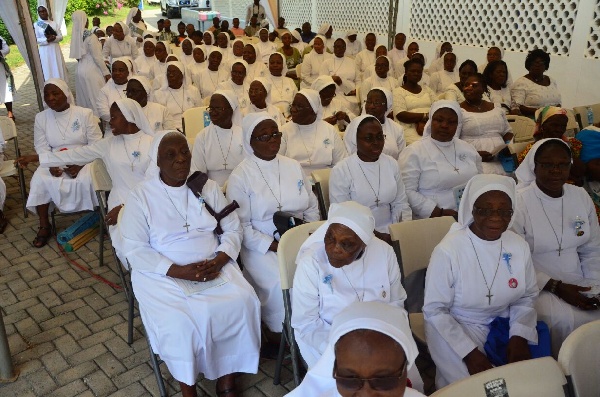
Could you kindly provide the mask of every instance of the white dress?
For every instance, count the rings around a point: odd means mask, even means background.
[[[481,158],[471,145],[457,138],[447,142],[439,142],[428,136],[402,150],[399,161],[404,183],[414,219],[429,218],[432,212],[436,206],[445,209],[458,210],[457,203],[454,190],[464,186],[472,176],[482,173]]]
[[[173,89],[169,87],[164,87],[152,93],[150,100],[166,107],[169,113],[174,120],[175,128],[182,129],[182,120],[183,112],[188,109],[201,106],[202,104],[200,93],[197,88],[191,85],[187,85],[183,84],[179,89]]]
[[[322,106],[323,119],[333,116],[337,113],[341,111],[346,113],[351,122],[357,116],[353,112],[348,106],[348,102],[341,98],[336,95],[332,100],[328,106]],[[344,120],[338,120],[334,126],[337,130],[341,131],[345,130],[349,123]]]
[[[331,168],[347,156],[346,149],[341,139],[333,126],[322,120],[317,120],[309,125],[300,125],[293,122],[288,122],[282,129],[283,135],[279,152],[280,154],[298,161],[307,175],[315,169]]]
[[[324,63],[325,62],[333,58],[332,54],[325,52],[322,54],[318,54],[314,49],[311,52],[305,55],[302,62],[301,75],[302,80],[300,86],[301,89],[310,88],[315,79],[321,75],[321,69]]]
[[[4,66],[0,65],[0,103],[6,103],[13,102],[13,91],[16,87],[9,87],[9,80],[7,76],[8,72],[4,70]],[[0,51],[1,56],[5,58],[10,52],[10,47],[4,38],[0,36],[0,42],[2,46]]]
[[[233,169],[245,158],[242,143],[243,135],[241,127],[233,125],[231,129],[224,129],[215,125],[211,122],[209,126],[200,131],[196,137],[194,143],[192,155],[192,171],[201,171],[204,173],[208,173],[208,177],[216,182],[222,187],[227,180]]]
[[[549,77],[550,81],[550,86],[543,86],[538,84],[523,76],[517,79],[513,84],[510,89],[513,101],[517,106],[522,105],[534,108],[540,108],[548,105],[557,106],[562,103],[561,95],[555,80]]]
[[[456,70],[453,72],[449,72],[445,70],[441,70],[436,72],[435,72],[430,75],[430,81],[429,86],[433,91],[437,95],[444,94],[447,88],[460,80],[459,74]]]
[[[239,109],[243,114],[251,103],[248,96],[249,86],[247,77],[244,81],[244,84],[240,85],[236,84],[230,79],[223,82],[219,83],[217,90],[229,90],[234,92],[238,100],[239,105]]]
[[[152,89],[155,90],[160,89],[163,84],[163,82],[166,78],[166,73],[168,65],[167,62],[161,62],[157,60],[152,66],[151,73],[151,78],[155,80],[152,81]]]
[[[340,58],[333,56],[323,62],[320,69],[320,75],[335,76],[341,77],[342,82],[341,86],[336,84],[336,96],[333,100],[343,101],[349,110],[353,113],[358,114],[359,112],[358,100],[356,96],[347,96],[347,94],[356,89],[356,65],[355,60],[346,56]]]
[[[263,77],[269,75],[269,72],[267,68],[264,63],[258,59],[252,64],[248,64],[246,71],[246,80],[251,83],[253,81],[258,77]]]
[[[200,95],[203,100],[203,106],[209,106],[210,98],[220,83],[227,81],[230,77],[230,74],[224,69],[220,68],[216,71],[212,71],[207,68],[196,75],[191,76],[194,78],[193,83],[195,87],[199,90]]]
[[[428,86],[422,86],[421,92],[417,94],[412,93],[405,89],[400,87],[393,91],[393,112],[394,116],[401,112],[428,113],[433,102],[435,102],[437,99],[433,91]],[[406,144],[409,145],[421,139],[421,136],[417,133],[416,128],[414,123],[408,123],[398,122],[403,127]]]
[[[412,212],[409,206],[404,185],[397,160],[383,153],[376,162],[364,162],[354,153],[337,164],[331,171],[329,186],[329,198],[331,203],[339,203],[347,201],[355,201],[365,206],[369,207],[375,219],[375,230],[382,233],[389,233],[389,225],[403,221],[412,220]]]
[[[102,54],[102,46],[98,38],[95,34],[90,34],[84,41],[85,54],[82,56],[77,65],[76,87],[76,102],[78,106],[92,109],[96,116],[100,118],[100,112],[98,106],[98,98],[100,90],[104,87],[105,83],[104,76],[110,74],[109,70],[104,62]]]
[[[112,136],[112,129],[109,124],[110,116],[110,108],[115,101],[126,98],[127,97],[125,91],[128,83],[120,85],[115,83],[111,77],[99,91],[97,98],[96,108],[99,113],[97,116],[103,121],[105,136],[108,137]]]
[[[367,96],[371,89],[375,87],[380,87],[387,88],[391,92],[401,85],[394,77],[391,77],[391,72],[383,79],[376,75],[376,74],[365,79],[363,81],[360,86],[359,99],[361,103],[361,107],[364,109]]]
[[[357,84],[361,83],[363,79],[363,75],[367,68],[375,64],[376,58],[375,51],[371,51],[365,48],[358,53],[355,57],[356,71],[356,80]]]
[[[316,198],[312,192],[309,181],[304,175],[298,161],[279,155],[274,160],[266,161],[250,155],[239,164],[230,175],[227,187],[227,198],[231,201],[236,200],[241,207],[237,210],[243,229],[243,242],[240,255],[244,268],[244,275],[254,288],[261,302],[261,320],[274,332],[281,332],[284,312],[277,257],[276,253],[268,250],[274,239],[275,227],[273,221],[273,214],[280,209],[292,213],[308,222],[319,220],[319,212]]]
[[[235,261],[231,260],[222,268],[219,276],[224,284],[214,286],[188,296],[181,285],[188,282],[165,276],[171,265],[184,265],[212,258],[220,251],[236,259],[240,248],[242,234],[238,217],[233,213],[220,221],[224,233],[219,237],[213,232],[218,223],[203,207],[187,186],[175,187],[167,186],[157,176],[136,186],[124,206],[121,230],[126,255],[133,269],[132,282],[135,295],[139,303],[141,316],[153,349],[164,360],[174,379],[193,386],[200,372],[207,378],[214,379],[236,372],[256,373],[258,368],[260,341],[260,309],[258,300],[250,285],[245,281]],[[228,203],[215,182],[209,180],[201,193],[215,211],[224,208]],[[192,228],[187,233],[180,215],[183,210],[186,215],[185,224]]]
[[[45,21],[39,20],[34,24],[35,33],[39,51],[40,59],[45,80],[53,78],[57,78],[68,81],[68,73],[62,53],[59,44],[63,39],[60,29],[54,21],[48,20]],[[48,42],[44,32],[48,24],[51,28],[55,30],[57,34],[56,39],[52,42]]]
[[[290,117],[290,107],[293,100],[298,91],[297,87],[292,79],[284,76],[274,76],[269,73],[266,77],[270,79],[272,84],[271,91],[271,103],[279,108],[282,114],[286,117]]]
[[[471,144],[478,151],[486,151],[493,154],[497,152],[499,147],[505,147],[504,135],[513,131],[509,125],[504,112],[499,106],[495,106],[492,110],[485,112],[471,112],[461,109],[463,117],[463,127],[460,136],[461,139]],[[483,173],[488,174],[492,174],[507,175],[499,161],[496,160],[492,162],[482,162]]]
[[[143,52],[135,59],[135,63],[137,68],[137,74],[145,77],[151,80],[154,78],[154,65],[159,62],[155,56],[147,57]]]
[[[101,140],[102,136],[96,120],[91,110],[72,105],[66,111],[56,112],[51,109],[44,110],[36,115],[34,126],[34,146],[37,154],[42,156],[46,153],[65,151],[71,151],[76,148],[85,146]],[[40,165],[34,173],[31,180],[29,194],[26,206],[29,211],[36,212],[36,206],[50,203],[62,212],[74,212],[94,209],[98,204],[91,182],[90,166],[86,165],[82,168],[76,178],[72,178],[65,173],[58,177],[51,176],[48,166],[43,165],[40,156]],[[87,164],[92,160],[79,163],[75,162],[67,164]]]
[[[382,126],[383,132],[386,137],[383,149],[383,153],[390,156],[396,160],[399,158],[400,154],[405,148],[406,144],[403,127],[397,122],[386,117]]]
[[[502,110],[506,113],[510,112],[510,110],[514,107],[513,104],[511,93],[509,86],[502,88],[499,90],[495,90],[488,86],[489,95],[490,101],[497,105],[502,107]]]
[[[143,112],[148,119],[150,125],[154,131],[173,130],[177,128],[177,119],[171,115],[166,107],[160,104],[153,102],[148,101],[146,105],[142,108]]]
[[[358,53],[359,54],[362,50],[362,44],[358,39],[353,42],[348,41],[350,40],[346,40],[346,50],[345,55],[351,58],[351,59],[355,59]]]
[[[552,198],[541,191],[534,182],[524,189],[517,191],[517,202],[513,230],[522,236],[529,244],[537,277],[538,286],[541,291],[551,278],[566,283],[584,286],[600,286],[600,231],[594,205],[586,191],[582,188],[568,184],[564,185],[562,198]],[[536,303],[539,319],[546,322],[551,330],[553,353],[557,354],[564,339],[579,326],[591,321],[600,320],[600,311],[585,311],[572,306],[548,291],[542,291]],[[581,230],[583,234],[578,237],[575,228],[575,222],[578,218],[583,222]],[[560,236],[562,250],[559,257],[557,239],[554,233]]]
[[[391,62],[391,65],[396,72],[403,74],[404,72],[404,67],[402,62],[400,62],[406,58],[406,50],[399,50],[395,47],[388,51],[387,55]],[[400,76],[396,75],[394,77],[398,78]]]
[[[277,52],[277,48],[278,48],[275,44],[269,41],[265,42],[263,42],[259,40],[256,44],[258,46],[259,52],[261,56],[261,60],[257,59],[257,61],[260,61],[265,64],[268,64],[270,55],[275,52]]]
[[[312,243],[296,260],[297,265],[292,292],[292,324],[300,351],[309,368],[313,367],[324,352],[328,344],[332,321],[337,314],[355,301],[376,301],[402,308],[407,295],[401,283],[399,269],[393,249],[386,243],[376,238],[371,239],[361,258],[341,268],[335,268],[329,263],[323,242]],[[324,280],[327,276],[331,279],[327,284]]]
[[[467,377],[469,373],[463,358],[477,347],[482,353],[489,331],[489,324],[497,317],[510,318],[510,336],[521,336],[533,344],[537,344],[536,315],[534,304],[538,291],[530,253],[527,244],[515,233],[507,231],[496,241],[481,240],[469,228],[449,232],[439,245],[433,251],[426,275],[424,312],[426,337],[430,353],[437,367],[436,384],[438,388]],[[517,288],[511,288],[508,280],[517,279]],[[503,258],[505,253],[510,255],[510,271],[507,260]]]
[[[103,47],[102,51],[104,58],[112,64],[112,60],[116,58],[123,57],[130,57],[135,60],[138,55],[138,48],[136,39],[130,36],[125,36],[123,40],[119,41],[112,36],[106,39]]]

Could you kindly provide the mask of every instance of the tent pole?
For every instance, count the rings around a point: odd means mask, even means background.
[[[0,308],[0,382],[14,382],[18,377],[18,372],[15,372],[13,366],[12,362],[4,324],[2,315],[2,311]]]
[[[36,45],[35,52],[30,38],[35,36],[33,29],[33,22],[28,8],[23,6],[26,5],[26,0],[15,0],[19,17],[19,19],[24,37],[27,51],[27,55],[30,61],[30,69],[36,92],[38,104],[40,111],[44,110],[43,100],[41,94],[41,84],[44,80],[39,53]],[[23,12],[27,9],[27,13]]]

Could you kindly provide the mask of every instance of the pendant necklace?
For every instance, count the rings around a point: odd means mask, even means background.
[[[363,174],[364,177],[372,191],[375,197],[375,201],[377,208],[379,205],[380,201],[379,197],[380,195],[380,191],[381,171],[380,162],[378,162],[378,187],[377,194],[375,191],[372,185],[366,175],[360,163],[358,163],[360,169]]]
[[[277,209],[278,207],[278,211],[282,211],[281,196],[281,178],[279,159],[277,160],[278,168],[278,173],[279,195],[279,199],[277,199],[277,197],[269,185],[260,167],[256,161],[254,161],[260,173],[262,178],[267,186],[272,195],[278,204]]]
[[[273,87],[276,88],[277,91],[279,91],[280,97],[283,98],[284,90],[284,82],[283,76],[275,76],[278,77],[282,77],[281,80],[281,88],[278,87],[273,79],[274,76],[271,75],[270,78]]]
[[[478,106],[473,104],[468,100],[465,101],[470,105],[468,106],[470,106],[476,109],[478,110],[476,111],[481,111],[481,110],[483,103],[483,99],[481,99]]]
[[[501,244],[500,245],[500,253],[498,259],[497,266],[491,284],[489,286],[486,278],[476,249],[474,245],[473,241],[469,235],[469,240],[470,240],[477,259],[478,264],[482,274],[488,293],[486,296],[488,299],[488,305],[491,305],[491,298],[495,295],[491,294],[491,290],[495,281],[498,271],[502,254],[503,244],[502,240],[500,240]]]
[[[179,215],[184,221],[185,223],[182,227],[186,228],[186,232],[190,233],[189,232],[189,228],[190,226],[187,219],[188,218],[187,214],[188,198],[187,191],[186,194],[186,204],[185,208],[186,208],[185,218],[176,206],[168,193],[167,189],[163,186],[163,188],[172,205],[175,209]]]
[[[137,158],[138,162],[142,160],[139,159],[140,155],[140,151],[139,151],[141,140],[141,135],[138,139],[138,141],[137,150],[132,153],[133,158],[132,160],[129,154],[126,142],[124,137],[122,141],[124,148],[125,151],[129,162],[130,162],[132,173],[134,170],[134,163]]]
[[[357,290],[352,283],[349,278],[345,271],[344,267],[341,268],[342,271],[345,276],[345,277],[352,289],[353,289],[358,300],[360,302],[364,301],[365,290],[364,285],[365,267],[364,260],[364,256],[362,259],[362,296],[359,296]]]
[[[233,135],[233,131],[231,131],[231,134],[228,148],[226,156],[224,153],[221,145],[218,131],[217,130],[216,135],[217,139],[220,150],[221,153],[224,161],[223,164],[225,170],[227,170],[227,161],[230,151]]]
[[[306,153],[308,157],[308,162],[310,167],[312,165],[311,154],[307,147],[303,136],[300,136],[300,138],[302,142],[305,149]],[[312,148],[315,149],[316,147],[316,140],[318,131],[315,131],[314,135],[313,144]]]
[[[438,149],[445,159],[453,168],[456,173],[460,173],[459,170],[459,169],[456,164],[457,162],[456,157],[456,150],[455,143],[453,140],[454,154],[454,164],[453,164],[449,161],[447,157],[440,147],[436,146],[438,145],[434,143],[434,146]]]
[[[64,126],[60,125],[56,117],[56,112],[53,113],[54,121],[58,130],[61,135],[63,141],[67,140],[66,139],[66,130],[69,125],[70,124],[73,113],[72,108],[70,105],[68,110],[69,114],[69,118],[67,122]]]
[[[542,202],[541,198],[538,197],[542,209],[548,221],[555,236],[558,245],[558,249],[556,251],[558,252],[558,256],[561,256],[562,249],[562,245],[564,232],[564,194],[561,198],[561,236],[559,241],[558,236],[546,212]]]
[[[182,98],[181,105],[179,105],[179,103],[173,94],[173,89],[169,87],[169,92],[176,104],[180,109],[183,114],[184,109],[183,108],[183,107],[185,99],[185,87],[183,87],[182,92]]]

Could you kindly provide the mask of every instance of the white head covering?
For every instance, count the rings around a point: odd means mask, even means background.
[[[417,347],[412,336],[405,310],[379,302],[355,302],[346,308],[334,318],[329,338],[329,343],[321,359],[308,372],[302,383],[286,396],[293,397],[339,396],[335,380],[332,376],[335,359],[335,345],[341,337],[353,331],[360,330],[372,330],[390,337],[402,347],[407,360],[407,368],[411,368],[418,354]]]
[[[130,32],[129,28],[125,22],[121,21],[118,21],[114,23],[116,24],[114,25],[118,24],[121,26],[125,36],[129,36]]]
[[[440,42],[436,47],[434,60],[439,59],[442,55],[440,54],[443,44],[447,42],[446,41],[444,42]],[[448,42],[449,43],[452,45],[452,43]],[[451,50],[450,52],[452,52]]]
[[[111,71],[114,64],[114,63],[118,61],[124,63],[126,66],[128,70],[129,74],[128,78],[130,78],[135,74],[134,71],[134,63],[130,56],[123,56],[123,57],[113,58],[111,64]]]
[[[193,41],[189,38],[186,37],[185,40],[184,38],[180,44],[181,49],[182,47],[182,55],[190,57],[192,56],[192,54],[188,55],[183,52],[183,50],[182,46],[185,41],[189,41],[192,47],[192,52],[195,46]]]
[[[130,8],[130,9],[126,18],[125,24],[126,23],[128,26],[132,21],[133,17],[136,15],[139,10],[137,7],[132,7],[134,8]]]
[[[323,48],[323,53],[321,54],[319,54],[314,50],[314,43],[317,38],[321,39],[325,47],[326,41],[326,37],[320,34],[317,34],[310,42],[309,44],[313,49],[310,51],[317,55],[324,55],[327,51],[326,52],[326,47]]]
[[[45,81],[44,86],[45,87],[50,84],[54,85],[60,89],[65,95],[67,98],[67,102],[72,105],[75,104],[75,101],[71,91],[70,90],[67,83],[64,80],[56,78],[52,78]]]
[[[339,37],[341,38],[336,38],[334,41],[334,46],[336,41],[337,42],[338,40],[342,40],[345,44],[347,50],[347,48],[349,43],[347,39],[345,38]],[[335,53],[334,51],[334,56],[336,56]],[[345,57],[345,52],[344,55]]]
[[[385,113],[384,124],[387,122],[387,115],[392,111],[393,103],[393,95],[391,91],[387,88],[379,86],[371,88],[365,97],[365,102],[368,95],[369,93],[375,90],[379,90],[379,91],[383,92],[384,95],[386,99],[387,108]],[[362,113],[360,114],[366,114],[366,106],[363,106]]]
[[[312,89],[318,92],[332,85],[336,86],[336,84],[330,75],[320,75],[320,76],[316,78],[314,82],[312,83],[311,88]]]
[[[325,36],[325,35],[327,32],[332,26],[331,24],[327,23],[323,23],[319,28],[317,33],[320,35]]]
[[[460,106],[457,101],[451,100],[438,100],[432,104],[429,113],[429,118],[424,128],[423,137],[431,137],[431,120],[436,111],[442,108],[450,108],[457,114],[458,118],[458,123],[455,134],[454,138],[459,137],[462,130],[463,120],[462,112]]]
[[[231,59],[242,59],[243,55],[243,49],[245,46],[245,45],[244,41],[240,38],[235,38],[231,44]],[[240,56],[236,56],[234,53],[233,47],[234,47],[237,42],[243,43],[242,44],[242,55]]]
[[[268,32],[267,33],[268,35],[269,31],[267,28],[263,27],[257,31],[255,36],[260,38],[260,32],[264,30]],[[267,36],[267,42],[269,41]],[[260,40],[261,42],[263,41],[261,40]]]
[[[215,41],[215,39],[214,35],[212,31],[206,30],[208,31],[203,32],[203,38],[205,34],[209,34],[211,37],[211,43],[209,44],[204,43],[206,47],[206,45],[210,45],[210,46],[214,45]]]
[[[36,12],[38,16],[38,20],[41,20],[41,18],[39,15],[39,11],[37,10],[41,7],[45,8],[48,12],[47,4],[46,0],[38,0],[37,5]],[[49,22],[52,18],[52,14],[51,16],[49,12],[48,15],[48,20]]]
[[[323,106],[322,108],[320,97],[318,92],[312,89],[302,89],[297,93],[304,96],[308,101],[310,105],[313,110],[317,115],[315,122],[322,120],[323,110]]]
[[[285,31],[282,33],[281,32],[280,38],[283,38],[284,35],[289,35],[293,37],[292,32],[291,32],[287,30]]]
[[[219,32],[219,35],[218,33],[217,38],[222,34],[226,37],[226,41],[227,43],[225,48],[217,47],[219,48],[223,49],[221,50],[228,49],[230,46],[230,39],[229,35],[225,32]]]
[[[149,79],[142,75],[135,75],[128,80],[130,81],[135,80],[139,82],[142,85],[148,96],[151,94],[152,88],[152,84]]]
[[[236,95],[233,91],[229,90],[216,90],[212,95],[218,94],[223,96],[229,103],[233,111],[232,118],[232,126],[242,126],[242,116],[241,111],[239,107],[239,102]]]
[[[255,77],[250,83],[254,82],[255,81],[260,82],[264,88],[266,90],[267,94],[265,102],[268,107],[271,103],[271,92],[272,84],[270,80],[259,76],[260,77]]]
[[[283,66],[281,74],[281,77],[286,77],[286,75],[288,71],[288,69],[285,57],[280,53],[279,52],[275,52],[269,55],[269,60],[272,56],[276,55],[280,56],[282,60]],[[259,59],[257,54],[257,60]]]
[[[245,68],[247,72],[248,68],[248,63],[242,59],[236,59],[238,60],[234,60],[230,65],[230,71],[232,70],[234,65],[240,63],[238,64],[242,64]]]
[[[184,88],[187,84],[186,68],[185,67],[182,62],[178,61],[171,61],[167,62],[167,67],[165,73],[165,77],[163,81],[162,89],[166,89],[168,86],[168,78],[167,80],[166,75],[168,72],[168,67],[170,66],[174,66],[178,68],[182,74],[183,76],[183,82],[181,87],[179,88]]]
[[[116,100],[115,102],[123,114],[127,121],[133,123],[143,132],[151,136],[155,136],[155,130],[151,127],[150,123],[147,118],[138,102],[132,99],[126,98]]]
[[[302,38],[300,32],[294,29],[295,30],[291,30],[290,33],[294,38],[300,42],[302,42]]]
[[[472,213],[474,204],[479,197],[485,193],[491,191],[500,191],[506,193],[510,198],[513,211],[516,203],[515,196],[516,185],[514,179],[506,176],[491,174],[479,174],[472,177],[468,182],[464,190],[459,207],[458,216],[458,223],[453,224],[452,230],[458,230],[467,228],[474,220]],[[509,229],[512,224],[512,219],[508,227]]]
[[[387,77],[391,77],[391,73],[393,66],[391,59],[386,55],[381,55],[376,58],[376,63],[379,58],[385,58],[388,62],[388,71],[386,75],[386,79]],[[378,77],[376,73],[373,75]],[[376,48],[377,48],[376,46],[375,50],[376,52]]]
[[[156,41],[155,46],[155,47],[160,43],[164,46],[166,50],[167,56],[172,54],[172,49],[171,51],[170,44],[168,42],[162,41]]]
[[[253,43],[248,43],[244,45],[246,46],[250,46],[254,49],[255,53],[255,61],[253,64],[260,62],[261,59],[260,50],[257,44]],[[285,62],[284,63],[285,65]]]
[[[142,48],[143,46],[146,42],[151,42],[155,47],[157,43],[157,40],[155,38],[151,37],[143,39]]]
[[[349,29],[346,33],[346,38],[353,35],[357,35],[358,33],[359,32],[355,29]]]
[[[360,124],[363,120],[368,119],[372,119],[376,121],[381,125],[381,124],[377,118],[371,115],[366,114],[362,114],[351,121],[346,130],[344,137],[344,141],[348,154],[354,154],[357,150],[357,131]]]
[[[77,59],[81,59],[86,52],[83,36],[85,30],[85,26],[87,21],[87,16],[85,12],[81,10],[76,10],[78,11],[73,12],[72,17],[73,26],[72,27],[72,34],[70,48],[70,58]]]
[[[192,57],[194,52],[197,49],[201,51],[202,52],[204,61],[206,61],[207,57],[205,51],[205,49],[203,45],[195,45],[192,51]]]
[[[569,145],[561,139],[555,138],[545,138],[547,139],[542,139],[536,142],[531,148],[523,161],[519,166],[515,172],[517,179],[518,183],[517,187],[519,190],[524,188],[528,186],[536,180],[536,177],[534,172],[535,166],[535,156],[538,149],[545,143],[552,140],[555,140],[562,143],[570,149]],[[572,163],[572,157],[571,160]]]
[[[254,155],[254,151],[250,144],[251,137],[254,130],[259,123],[266,120],[271,120],[276,123],[276,121],[266,112],[255,112],[253,113],[249,113],[244,117],[242,122],[243,140],[243,147],[247,155],[252,156]]]
[[[157,164],[158,156],[158,151],[160,144],[165,137],[177,134],[186,137],[178,131],[174,130],[164,130],[156,133],[151,144],[149,156],[151,160],[149,168],[146,172],[145,179],[151,179],[160,174],[160,170]]]

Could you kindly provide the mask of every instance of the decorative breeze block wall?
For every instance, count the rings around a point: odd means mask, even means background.
[[[565,56],[569,55],[572,34],[580,0],[539,0],[535,1],[509,0],[412,0],[410,23],[410,37],[417,39],[487,47],[495,45],[507,50],[524,52],[540,47],[551,54]],[[596,49],[596,54],[600,53],[598,37],[600,26],[599,5],[596,10],[595,38],[593,45]],[[593,32],[589,38],[592,43]]]
[[[589,34],[585,56],[588,58],[600,59],[600,0],[596,0],[596,4],[593,18],[591,22],[589,30]]]

